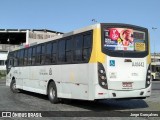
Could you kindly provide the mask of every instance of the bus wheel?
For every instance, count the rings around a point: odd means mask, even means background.
[[[19,91],[16,87],[16,81],[13,79],[10,85],[10,88],[13,93],[18,93]]]
[[[54,103],[58,103],[57,92],[56,86],[54,82],[50,82],[48,89],[48,97],[50,101],[50,102],[56,104]]]

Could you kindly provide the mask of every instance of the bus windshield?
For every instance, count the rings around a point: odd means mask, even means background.
[[[113,51],[125,51],[129,52],[127,51],[143,52],[147,50],[147,41],[145,37],[145,32],[141,31],[128,28],[117,28],[109,27],[105,27],[104,29],[103,27],[104,37],[103,36],[104,40],[103,45],[104,49],[105,49]]]

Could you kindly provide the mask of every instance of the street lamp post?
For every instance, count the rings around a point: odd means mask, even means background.
[[[94,23],[97,23],[97,20],[96,19],[92,19],[93,24]]]
[[[154,39],[153,43],[154,41],[153,45],[154,43],[154,62],[156,62],[155,57],[155,39]],[[152,27],[152,29],[154,32],[157,28],[156,27]]]

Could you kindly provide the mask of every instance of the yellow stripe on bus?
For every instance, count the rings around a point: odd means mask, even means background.
[[[148,39],[148,48],[149,46],[148,51],[149,53],[147,57],[147,64],[150,64],[151,62],[151,57],[150,44],[150,33],[148,36],[149,41]]]
[[[92,51],[89,63],[94,63],[99,62],[104,63],[106,61],[105,56],[106,55],[102,53],[101,44],[101,28],[97,28],[93,30],[93,40]]]

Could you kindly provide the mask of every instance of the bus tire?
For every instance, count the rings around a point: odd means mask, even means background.
[[[58,103],[57,93],[57,89],[55,83],[54,82],[50,82],[48,88],[48,97],[51,103],[55,104]]]
[[[20,92],[16,87],[16,82],[14,78],[11,82],[10,87],[11,91],[14,93],[19,93]]]

